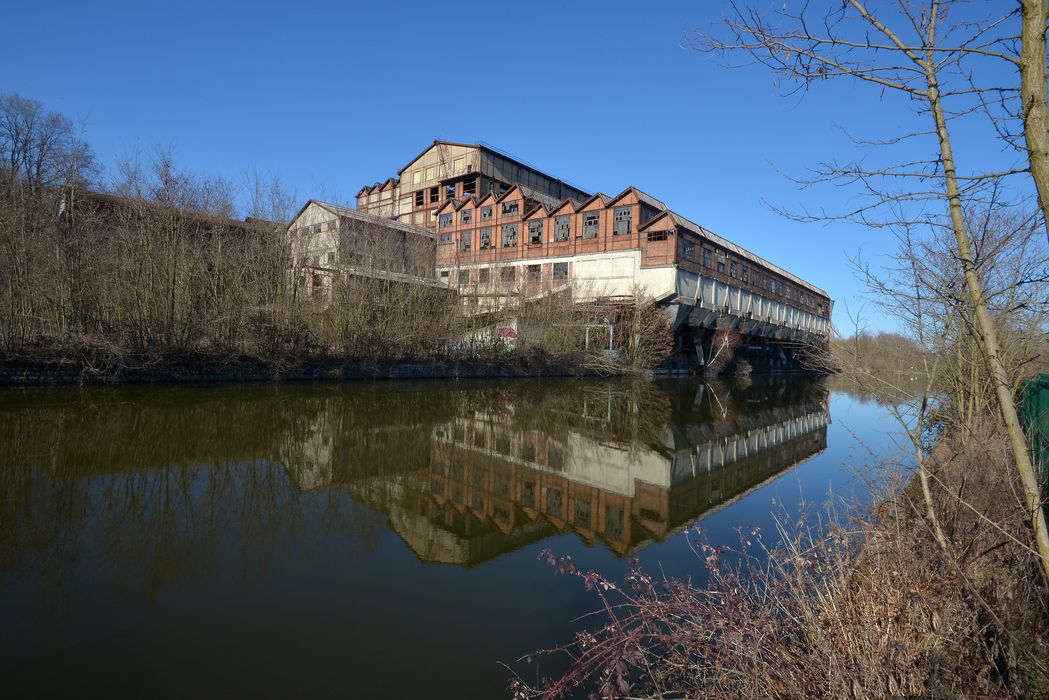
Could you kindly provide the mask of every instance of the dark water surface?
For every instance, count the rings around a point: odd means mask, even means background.
[[[618,576],[632,554],[657,572],[702,578],[704,568],[680,530],[696,518],[711,541],[733,543],[739,526],[771,527],[773,515],[795,514],[802,499],[815,504],[859,489],[857,437],[876,450],[889,446],[892,422],[882,408],[830,390],[818,380],[773,378],[740,385],[681,380],[637,387],[620,381],[573,380],[60,388],[0,391],[0,695],[23,696],[501,697],[509,674],[503,666],[534,650],[570,639],[574,619],[595,606],[576,578],[558,577],[535,555],[546,546],[583,566]]]

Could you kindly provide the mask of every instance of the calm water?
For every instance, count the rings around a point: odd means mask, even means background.
[[[500,697],[509,674],[500,661],[534,674],[515,659],[570,638],[575,618],[594,607],[578,580],[556,576],[535,555],[545,547],[615,576],[631,554],[671,575],[703,577],[703,567],[680,530],[697,517],[711,541],[732,543],[738,526],[770,526],[773,516],[858,490],[856,437],[878,450],[889,445],[892,423],[882,408],[829,390],[819,381],[778,378],[742,386],[689,380],[638,387],[618,381],[545,380],[541,381],[197,386],[6,390],[0,394],[0,693],[8,697],[47,695],[442,697]]]

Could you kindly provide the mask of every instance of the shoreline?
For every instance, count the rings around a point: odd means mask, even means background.
[[[630,376],[630,370],[596,369],[556,363],[530,364],[522,358],[510,360],[365,362],[330,358],[315,358],[295,363],[267,361],[256,358],[151,357],[130,358],[122,363],[78,361],[72,358],[0,357],[0,386],[173,383],[398,380],[449,379],[494,379],[505,378]]]

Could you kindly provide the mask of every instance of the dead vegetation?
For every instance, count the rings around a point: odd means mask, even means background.
[[[784,523],[776,533],[745,530],[736,549],[708,546],[697,529],[691,536],[708,572],[704,585],[660,579],[636,567],[621,582],[576,569],[569,559],[547,554],[558,572],[575,576],[602,601],[589,630],[578,634],[570,644],[547,653],[570,655],[570,670],[559,678],[528,685],[518,678],[510,684],[517,697],[571,697],[584,688],[600,697],[798,698],[953,697],[1041,697],[1049,692],[1049,649],[1044,636],[1049,624],[1049,599],[1040,581],[1038,555],[1032,548],[1023,499],[1003,431],[991,420],[973,425],[969,434],[943,434],[929,462],[935,476],[934,499],[950,548],[941,548],[926,517],[921,490],[890,479],[875,510],[844,514],[826,522]],[[899,465],[882,465],[890,475]]]
[[[0,96],[0,366],[78,369],[82,378],[116,378],[151,369],[261,367],[273,374],[313,363],[343,362],[371,367],[409,362],[494,364],[522,372],[599,373],[643,372],[660,362],[673,345],[661,310],[641,295],[607,304],[576,304],[569,292],[530,299],[518,288],[504,295],[502,303],[480,314],[435,277],[432,246],[424,235],[404,242],[405,233],[350,220],[339,226],[337,248],[346,270],[320,269],[315,258],[307,266],[286,226],[297,205],[277,180],[252,177],[241,187],[223,178],[198,175],[178,168],[171,153],[160,149],[150,158],[132,152],[110,173],[100,173],[91,150],[68,119],[18,95]],[[496,335],[513,323],[522,331],[519,338]],[[610,340],[590,343],[589,331]],[[322,287],[302,283],[324,277]]]

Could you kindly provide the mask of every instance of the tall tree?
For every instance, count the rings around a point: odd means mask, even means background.
[[[949,234],[972,312],[973,336],[983,356],[1023,490],[1044,577],[1049,581],[1049,538],[1037,476],[1018,417],[1009,375],[980,274],[978,252],[969,233],[964,206],[979,199],[981,191],[1001,178],[1029,170],[1027,164],[995,172],[959,172],[950,129],[952,116],[970,113],[980,105],[1002,98],[991,96],[1017,92],[1015,85],[974,85],[966,62],[982,58],[1011,58],[1001,50],[1016,36],[1006,24],[1016,9],[1001,16],[971,16],[972,8],[959,0],[899,0],[873,8],[866,0],[804,2],[799,9],[770,13],[733,3],[733,15],[725,23],[728,36],[701,35],[696,47],[730,56],[743,54],[768,67],[799,90],[833,78],[844,78],[908,98],[925,124],[915,132],[895,134],[880,143],[893,145],[924,138],[934,146],[935,157],[927,162],[910,159],[877,167],[859,163],[822,165],[814,181],[860,183],[872,201],[842,216],[885,225],[875,212],[890,211],[889,222],[912,224],[922,223]],[[936,204],[941,215],[931,219],[925,209]],[[801,217],[814,220],[828,217],[822,215]]]
[[[1024,133],[1031,174],[1037,190],[1039,203],[1047,236],[1049,236],[1049,101],[1047,81],[1047,64],[1046,33],[1049,20],[1049,4],[1044,0],[1020,0],[1022,14],[1021,35],[1021,51],[1019,61],[1021,77],[1021,113],[1023,117]]]

